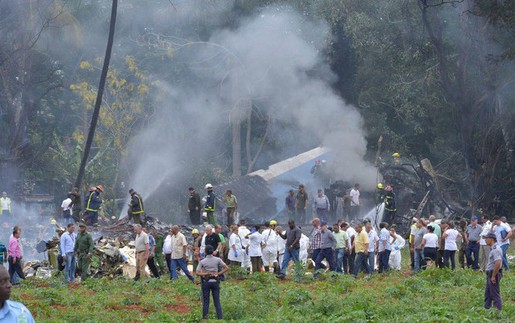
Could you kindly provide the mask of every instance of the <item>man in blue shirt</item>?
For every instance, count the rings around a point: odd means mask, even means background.
[[[391,251],[392,250],[390,241],[391,233],[388,229],[389,227],[388,223],[384,222],[380,223],[379,246],[379,268],[378,272],[381,273],[389,270],[389,259]],[[391,242],[393,243],[396,238],[392,236],[395,239]]]
[[[75,280],[76,260],[74,254],[74,249],[76,237],[76,233],[74,233],[74,226],[71,222],[67,227],[67,232],[63,233],[61,237],[60,244],[60,248],[61,254],[65,263],[65,278],[67,282],[73,284]]]
[[[150,228],[146,227],[142,230],[144,230],[144,232],[148,234],[149,242],[149,255],[147,259],[147,264],[154,278],[159,278],[160,276],[159,272],[156,267],[154,259],[155,255],[155,249],[156,245],[155,240],[151,233],[149,233],[149,229]]]
[[[11,290],[12,286],[10,282],[10,278],[9,274],[5,268],[0,264],[0,322],[5,323],[11,323],[22,322],[33,323],[35,322],[30,311],[21,303],[9,300],[11,294]]]

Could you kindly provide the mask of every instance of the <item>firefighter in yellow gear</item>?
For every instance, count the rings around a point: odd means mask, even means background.
[[[131,188],[128,193],[131,195],[131,200],[129,204],[128,216],[129,220],[129,222],[132,218],[134,224],[141,224],[142,220],[145,216],[144,206],[143,204],[143,200],[140,194],[138,194],[135,190]]]

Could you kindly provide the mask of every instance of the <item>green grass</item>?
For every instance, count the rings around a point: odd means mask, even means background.
[[[430,269],[415,276],[407,271],[374,276],[370,279],[353,279],[348,276],[332,277],[326,274],[315,280],[309,275],[304,279],[293,279],[293,274],[287,281],[278,281],[274,276],[261,273],[245,280],[223,282],[221,291],[224,319],[251,322],[307,322],[381,322],[385,321],[408,322],[448,322],[478,322],[489,321],[508,322],[515,321],[515,271],[508,272],[502,280],[503,312],[483,309],[483,295],[485,276],[477,272],[459,269],[453,272],[449,270]],[[14,288],[12,299],[23,302],[31,311],[37,322],[132,322],[137,321],[160,322],[196,322],[201,320],[200,286],[191,284],[184,277],[177,281],[149,279],[137,282],[120,277],[115,279],[91,279],[70,289],[59,279],[40,280],[32,279],[22,282],[22,286]],[[214,308],[211,304],[210,318],[215,318]]]

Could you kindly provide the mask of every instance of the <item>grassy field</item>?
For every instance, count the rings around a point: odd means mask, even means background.
[[[417,275],[412,275],[409,271],[375,276],[369,279],[354,280],[348,276],[337,276],[323,275],[314,281],[310,275],[290,276],[284,281],[279,281],[272,275],[261,273],[244,280],[230,280],[223,282],[221,294],[224,319],[251,322],[298,322],[302,321],[325,322],[376,322],[387,321],[406,322],[410,321],[429,322],[439,321],[474,322],[492,321],[505,322],[515,321],[515,271],[507,272],[501,282],[503,301],[503,312],[483,309],[483,296],[485,277],[482,273],[459,269],[453,272],[449,270],[429,269]],[[138,321],[161,322],[195,322],[201,320],[200,286],[189,283],[185,277],[173,282],[166,278],[145,280],[136,282],[120,277],[115,279],[94,279],[69,287],[58,278],[46,280],[30,279],[13,289],[12,299],[23,302],[32,312],[37,322],[131,322]],[[211,304],[210,318],[215,319],[214,308]]]

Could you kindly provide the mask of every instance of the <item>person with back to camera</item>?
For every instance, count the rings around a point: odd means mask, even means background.
[[[220,300],[220,276],[227,272],[228,266],[218,257],[214,257],[213,254],[214,248],[210,245],[206,245],[205,249],[206,257],[199,264],[195,273],[202,278],[202,282],[203,308],[203,319],[207,319],[208,317],[210,297],[211,292],[217,315],[217,318],[221,320],[223,318]]]

